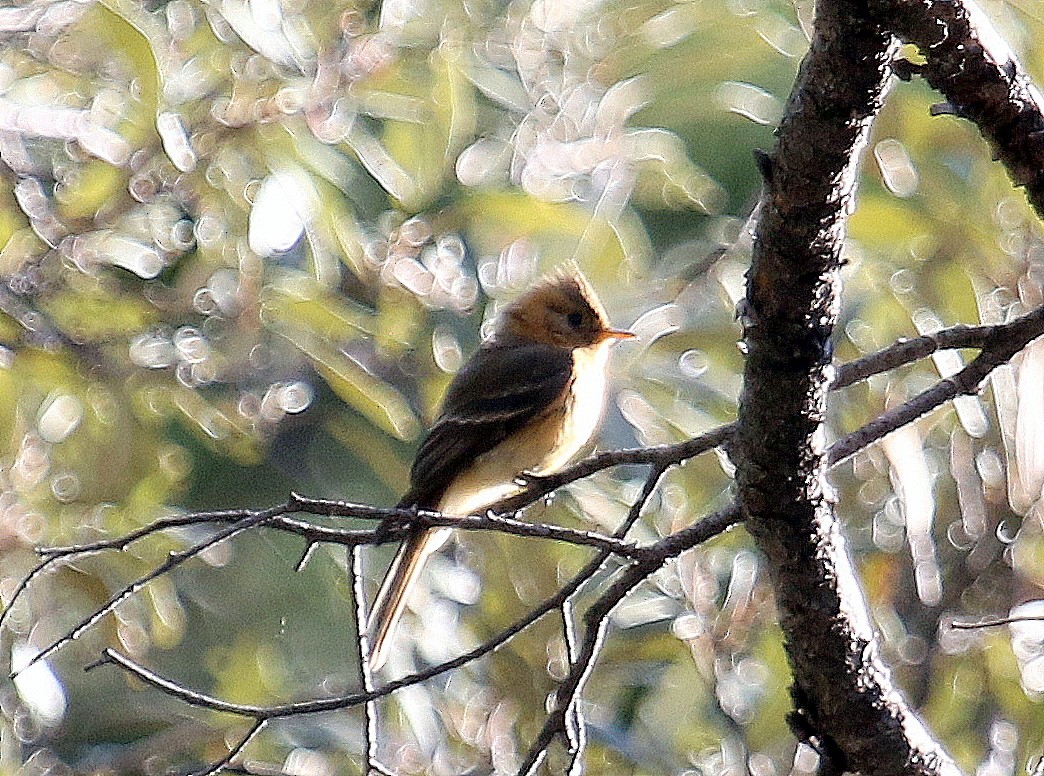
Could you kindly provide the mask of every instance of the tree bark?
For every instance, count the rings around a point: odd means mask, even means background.
[[[898,42],[869,18],[864,5],[846,0],[823,0],[817,4],[816,33],[787,104],[774,152],[761,160],[766,181],[742,317],[747,358],[735,453],[739,494],[749,530],[768,561],[793,674],[794,731],[819,750],[834,771],[849,770],[872,774],[956,774],[958,769],[939,744],[934,741],[900,695],[879,655],[880,646],[839,529],[827,477],[823,422],[832,355],[831,340],[839,306],[841,253],[846,217],[852,210],[858,162],[888,83]]]
[[[880,23],[906,42],[917,46],[926,63],[916,70],[948,99],[950,112],[974,122],[989,143],[995,159],[1003,163],[1016,186],[1025,188],[1027,197],[1039,216],[1044,217],[1044,119],[1041,92],[1032,85],[1007,44],[996,33],[977,5],[956,0],[873,0],[870,5],[871,12]]]

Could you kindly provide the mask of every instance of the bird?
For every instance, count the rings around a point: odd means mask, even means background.
[[[495,321],[493,332],[451,380],[435,422],[420,445],[411,468],[410,485],[396,507],[435,511],[455,517],[479,514],[498,501],[522,491],[525,476],[548,475],[563,468],[587,444],[600,423],[606,400],[606,371],[610,346],[614,341],[635,338],[633,331],[612,328],[593,288],[576,265],[568,265],[540,279],[504,309]],[[368,625],[370,670],[378,671],[387,663],[395,631],[426,561],[448,541],[453,529],[442,526],[417,530],[402,543],[375,597]]]

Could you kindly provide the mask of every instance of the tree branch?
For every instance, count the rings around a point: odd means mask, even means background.
[[[207,768],[197,772],[194,776],[213,776],[226,770],[231,764],[244,750],[249,743],[260,733],[267,723],[267,720],[259,719],[254,722],[243,736],[231,747],[225,756]]]
[[[932,87],[941,92],[959,115],[974,122],[990,144],[995,157],[1005,165],[1015,184],[1025,188],[1029,200],[1039,216],[1044,218],[1044,112],[1039,91],[1035,89],[1010,50],[974,3],[933,0],[872,0],[868,5],[878,21],[905,41],[917,45],[926,62],[918,69]]]
[[[576,701],[582,683],[578,677],[589,672],[591,664],[598,650],[598,645],[589,645],[589,640],[593,638],[600,644],[604,626],[595,622],[594,629],[585,614],[586,632],[578,653],[575,645],[569,649],[569,671],[565,679],[556,692],[556,705],[523,761],[519,774],[530,774],[546,755],[548,747],[557,735],[565,735],[574,764],[580,760],[585,742],[583,731],[571,725],[572,719],[577,716]],[[661,465],[649,473],[641,492],[631,507],[627,517],[616,533],[621,537],[625,536],[636,522],[667,467]],[[588,565],[593,574],[609,556],[604,555]],[[588,613],[598,607],[610,592],[606,590],[592,606]],[[572,597],[566,597],[561,604],[563,618],[567,617],[566,605]]]
[[[37,654],[21,668],[12,672],[12,678],[39,661],[46,659],[67,644],[75,640],[124,601],[139,591],[153,580],[169,572],[189,559],[225,540],[253,527],[261,524],[286,511],[287,507],[282,505],[273,508],[251,514],[220,531],[214,536],[180,551],[171,553],[165,562],[115,593],[104,605],[85,618],[67,633]]]
[[[951,628],[959,630],[974,630],[1027,622],[1034,622],[1038,623],[1044,621],[1044,616],[1038,615],[1017,615],[1006,617],[982,620],[975,622],[970,622],[954,621],[949,624]]]
[[[160,691],[192,706],[259,720],[343,710],[384,697],[400,689],[417,684],[462,666],[494,651],[547,614],[558,609],[594,576],[608,557],[608,553],[600,553],[555,593],[520,619],[474,649],[451,660],[393,681],[382,686],[341,696],[268,706],[234,703],[194,690],[154,672],[130,658],[112,649],[104,649],[102,659],[87,668],[94,668],[104,665],[113,665]],[[733,505],[704,518],[683,530],[664,538],[649,546],[650,555],[641,562],[656,569],[667,560],[727,530],[739,521],[739,510]],[[637,516],[634,509],[626,521],[614,532],[614,536],[626,535]]]
[[[351,586],[355,604],[357,658],[359,662],[359,676],[363,689],[368,693],[373,691],[374,685],[372,673],[369,662],[369,638],[366,625],[369,620],[363,581],[362,548],[358,546],[349,549],[349,566]],[[383,767],[378,761],[377,710],[375,701],[371,700],[364,703],[364,728],[365,756],[368,771],[373,770],[380,772]]]
[[[840,253],[847,214],[852,208],[858,160],[883,97],[897,48],[893,39],[868,18],[858,2],[823,0],[816,5],[815,34],[786,107],[776,148],[763,168],[767,173],[745,303],[741,311],[747,357],[734,451],[739,495],[748,529],[769,562],[794,679],[792,698],[811,731],[847,759],[833,766],[874,775],[951,773],[957,770],[941,746],[931,739],[899,693],[879,655],[878,643],[834,513],[821,437],[831,359],[831,340],[839,306]]]
[[[1008,324],[991,328],[995,330],[994,337],[976,358],[956,374],[937,383],[911,399],[885,412],[859,429],[836,441],[829,450],[828,461],[832,465],[837,463],[957,396],[976,393],[984,381],[995,368],[1008,361],[1031,341],[1044,334],[1044,306]]]
[[[1044,323],[1038,310],[1003,324],[971,326],[962,324],[909,339],[904,338],[874,353],[839,366],[830,384],[830,390],[839,390],[875,375],[892,370],[929,356],[940,350],[975,348],[995,351],[1009,343],[1020,342],[1020,348],[1026,344],[1025,335],[1032,334],[1030,339],[1044,333]]]
[[[669,559],[699,543],[696,539],[698,533],[704,542],[709,537],[708,528],[732,525],[738,517],[738,511],[731,506],[705,518],[695,525],[704,526],[701,532],[693,531],[685,540],[679,541],[677,533],[652,545],[658,552],[624,570],[620,576],[591,606],[584,615],[585,631],[578,656],[572,663],[569,672],[555,693],[555,704],[542,729],[531,746],[519,770],[519,774],[530,774],[539,766],[553,740],[559,735],[568,737],[569,718],[578,701],[584,685],[590,674],[601,648],[612,611],[631,592],[656,571]],[[580,761],[574,749],[569,774],[577,773]],[[643,506],[651,493],[650,489],[634,503]]]
[[[515,536],[550,539],[576,545],[589,547],[631,558],[642,555],[644,550],[633,543],[594,532],[571,529],[544,523],[527,522],[497,514],[504,508],[494,504],[485,516],[455,516],[422,510],[402,509],[382,510],[386,513],[382,520],[399,520],[399,525],[391,530],[386,522],[372,532],[355,532],[351,534],[352,544],[375,544],[403,539],[412,529],[445,526],[465,531],[494,531]],[[298,509],[314,515],[340,517],[353,516],[360,505],[348,502],[306,498],[295,495],[294,502]],[[322,540],[339,544],[334,538]],[[368,541],[355,541],[362,537],[368,537]],[[530,503],[540,497],[533,495]]]

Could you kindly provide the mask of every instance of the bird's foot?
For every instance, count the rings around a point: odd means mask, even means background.
[[[526,489],[545,478],[544,476],[532,471],[527,470],[518,474],[513,480],[514,484],[521,488]]]

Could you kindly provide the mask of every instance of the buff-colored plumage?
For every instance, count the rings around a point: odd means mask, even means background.
[[[565,466],[588,442],[600,421],[604,406],[608,349],[613,340],[633,337],[632,333],[610,328],[607,317],[591,286],[579,271],[572,269],[555,273],[532,287],[501,314],[492,338],[479,349],[451,382],[439,417],[419,449],[411,473],[411,486],[399,504],[455,515],[481,514],[488,506],[519,491],[517,478],[521,473],[549,474]],[[397,624],[427,558],[444,544],[452,529],[438,528],[419,532],[403,543],[377,595],[370,619],[370,666],[376,671],[386,662]]]

